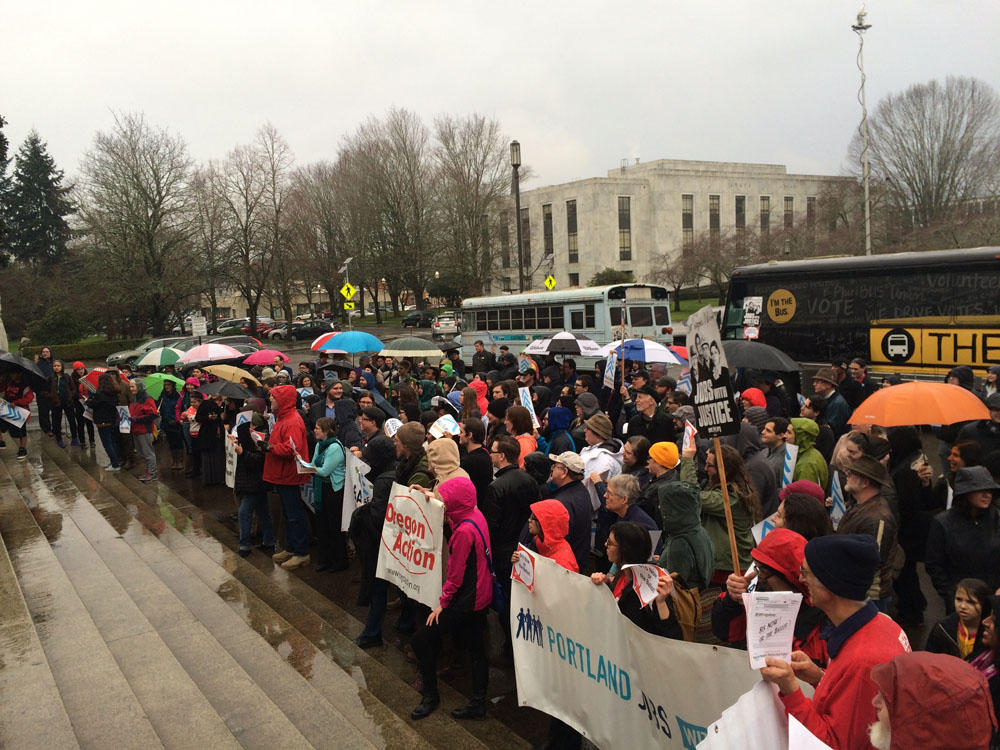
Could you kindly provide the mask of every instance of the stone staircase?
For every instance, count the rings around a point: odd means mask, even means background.
[[[241,559],[234,535],[163,483],[142,484],[126,473],[106,473],[87,452],[62,450],[32,434],[29,461],[16,462],[10,448],[0,454],[0,643],[0,747],[199,748],[249,747],[382,748],[526,748],[528,743],[499,721],[457,722],[447,712],[466,699],[442,681],[442,708],[420,723],[407,719],[420,696],[399,674],[413,673],[399,649],[358,650],[353,641],[362,624],[259,551]]]

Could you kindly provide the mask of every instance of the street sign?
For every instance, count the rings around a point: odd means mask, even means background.
[[[351,310],[355,309],[355,303],[351,302],[344,302],[343,306],[345,310]]]
[[[344,298],[349,300],[356,293],[357,289],[348,282],[347,282],[341,287],[340,292]]]
[[[550,274],[545,278],[544,283],[545,287],[550,291],[554,289],[556,285],[556,278]]]
[[[192,316],[191,322],[192,328],[192,336],[207,336],[207,322],[205,316]]]

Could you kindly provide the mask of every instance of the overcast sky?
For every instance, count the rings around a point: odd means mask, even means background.
[[[498,119],[509,136],[522,142],[522,160],[536,171],[529,188],[605,174],[624,158],[648,161],[663,158],[782,163],[792,172],[839,174],[847,146],[859,119],[857,37],[849,29],[861,4],[855,0],[569,2],[562,0],[487,2],[293,0],[286,2],[175,0],[171,3],[128,0],[0,0],[4,29],[0,39],[0,106],[14,150],[35,127],[61,168],[72,177],[96,133],[112,126],[112,111],[143,112],[150,123],[181,134],[197,160],[223,157],[234,145],[249,141],[260,124],[270,120],[290,144],[300,164],[335,157],[339,142],[369,115],[382,115],[392,104],[413,110],[429,124],[436,114],[481,112]],[[1000,83],[1000,1],[870,0],[865,52],[869,105],[911,84],[954,74]]]

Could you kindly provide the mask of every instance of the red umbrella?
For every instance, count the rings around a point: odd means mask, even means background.
[[[104,372],[108,372],[108,368],[102,367],[95,367],[86,375],[80,381],[92,392],[96,391],[98,384],[100,375]],[[121,379],[127,382],[127,378],[119,372],[118,373]]]
[[[680,345],[670,345],[668,348],[676,354],[686,360],[690,360],[687,347]]]
[[[880,389],[867,398],[855,411],[848,420],[848,424],[874,424],[885,427],[925,424],[932,425],[946,425],[972,420],[989,419],[989,411],[984,403],[973,393],[960,386],[942,383],[915,381]]]
[[[243,364],[248,365],[271,365],[276,357],[280,357],[284,362],[288,362],[290,358],[282,352],[271,349],[260,349],[250,354],[243,360]]]

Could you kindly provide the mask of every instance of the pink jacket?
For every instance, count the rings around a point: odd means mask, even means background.
[[[476,490],[470,479],[463,477],[455,477],[439,485],[436,490],[445,503],[446,517],[452,529],[446,573],[440,601],[442,607],[459,611],[481,611],[491,604],[493,593],[492,578],[487,564],[483,541],[489,546],[489,533],[486,520],[476,505]]]

